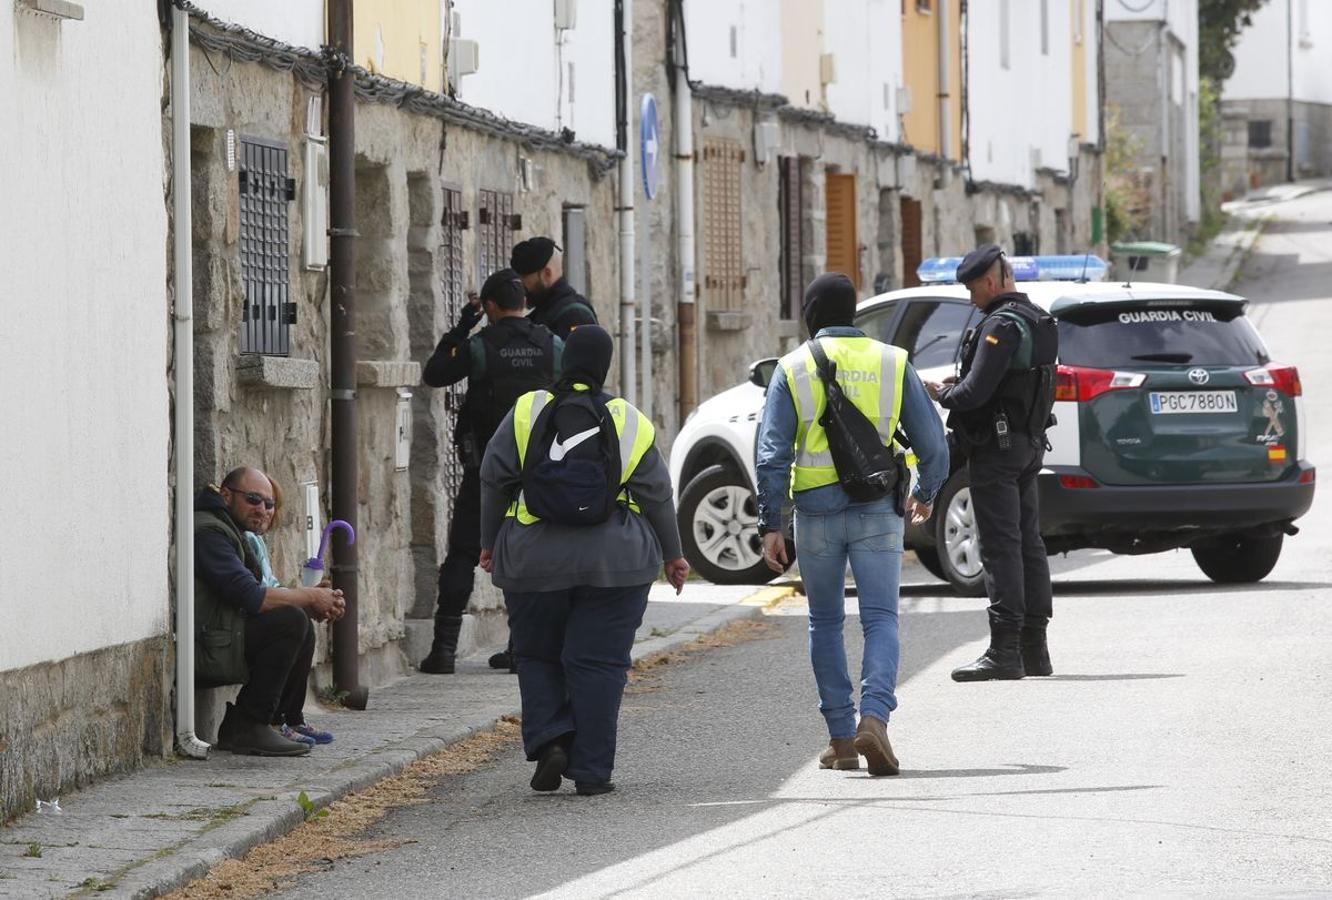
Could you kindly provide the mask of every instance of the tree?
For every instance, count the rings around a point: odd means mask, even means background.
[[[1235,62],[1232,52],[1242,30],[1252,24],[1252,14],[1264,5],[1267,0],[1199,0],[1199,58],[1200,76],[1219,86],[1233,73]]]

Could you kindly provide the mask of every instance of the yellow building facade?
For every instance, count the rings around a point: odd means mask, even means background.
[[[443,13],[441,0],[358,0],[354,6],[353,30],[355,62],[375,73],[411,83],[438,92],[443,90]]]
[[[902,44],[903,76],[909,95],[909,109],[901,114],[902,142],[922,151],[960,160],[962,156],[962,41],[961,2],[954,0],[902,0]],[[938,17],[942,6],[948,18],[946,44],[947,59],[948,147],[941,147],[940,118],[940,80],[939,76],[940,44]]]

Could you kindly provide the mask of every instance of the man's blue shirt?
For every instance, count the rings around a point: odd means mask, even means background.
[[[798,418],[784,370],[779,363],[768,388],[757,440],[757,472],[760,528],[765,531],[781,529],[783,503],[790,487],[790,472],[794,459]],[[913,366],[907,364],[899,422],[918,459],[918,479],[913,493],[922,502],[931,503],[948,476],[949,456],[943,424]],[[851,502],[839,484],[833,484],[800,493],[803,501],[818,501],[820,508],[837,498],[822,494],[840,493],[846,502]],[[864,332],[848,325],[822,328],[816,337],[865,337]]]

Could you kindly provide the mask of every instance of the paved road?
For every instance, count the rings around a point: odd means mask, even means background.
[[[417,842],[298,880],[290,895],[365,897],[560,896],[1002,896],[1057,894],[1316,892],[1332,889],[1332,701],[1329,669],[1332,521],[1326,488],[1270,578],[1259,587],[1221,589],[1203,580],[1187,552],[1128,559],[1087,553],[1059,566],[1053,645],[1057,679],[961,686],[950,682],[947,670],[984,649],[982,602],[951,598],[922,576],[903,597],[904,660],[899,710],[889,729],[905,771],[895,780],[819,771],[814,760],[826,737],[815,708],[799,607],[770,617],[773,637],[711,652],[664,675],[660,690],[626,698],[617,795],[593,799],[533,796],[525,787],[530,768],[515,751],[492,767],[441,786],[431,804],[393,813],[374,835]],[[1301,365],[1309,452],[1317,462],[1332,440],[1326,385],[1332,383],[1332,195],[1324,192],[1272,209],[1280,218],[1259,243],[1239,290],[1263,303],[1254,311],[1276,359]]]

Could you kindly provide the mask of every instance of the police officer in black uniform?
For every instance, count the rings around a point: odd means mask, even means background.
[[[468,389],[455,427],[454,442],[464,466],[462,482],[454,501],[446,557],[439,570],[438,601],[432,650],[418,667],[423,673],[453,674],[462,616],[474,587],[474,571],[480,559],[480,491],[479,468],[486,445],[519,396],[531,390],[547,387],[558,377],[563,342],[544,326],[525,316],[525,293],[520,275],[510,268],[493,273],[483,285],[478,303],[468,303],[455,327],[443,336],[423,372],[423,382],[433,387],[444,387],[468,379]],[[467,337],[484,313],[490,323],[473,337]]]
[[[521,242],[514,247],[511,256],[511,267],[520,275],[532,309],[530,319],[543,325],[562,339],[567,339],[571,331],[580,325],[597,324],[598,320],[590,302],[573,288],[564,277],[560,248],[550,237],[538,236]]]
[[[957,280],[968,288],[972,303],[986,314],[964,343],[959,381],[926,385],[932,396],[949,412],[948,423],[959,451],[968,458],[971,499],[975,513],[989,599],[990,646],[977,661],[952,671],[954,681],[978,681],[1053,674],[1046,642],[1046,627],[1052,612],[1052,594],[1047,554],[1040,532],[1037,479],[1047,447],[1046,430],[1052,423],[1058,336],[1055,320],[1016,289],[1012,268],[999,246],[987,243],[968,254],[957,269]]]

